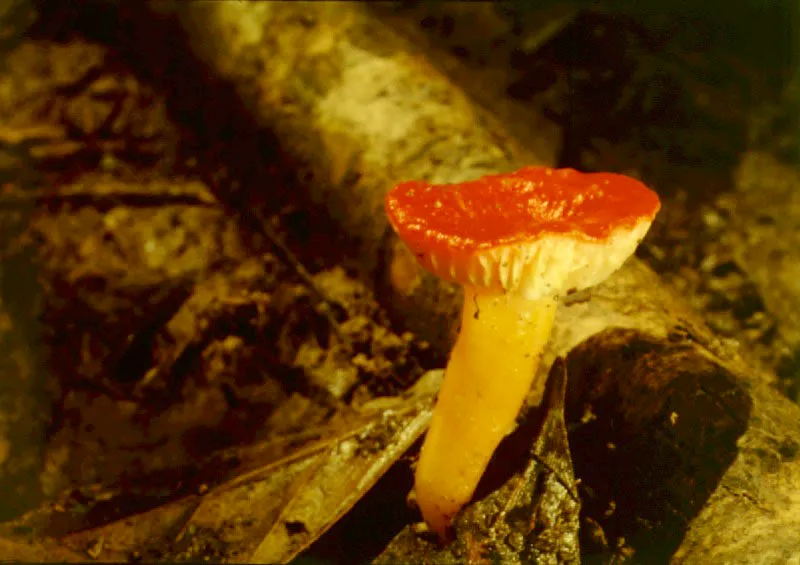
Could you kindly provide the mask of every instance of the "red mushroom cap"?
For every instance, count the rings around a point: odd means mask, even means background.
[[[637,180],[613,173],[581,173],[572,169],[555,169],[544,167],[528,167],[512,173],[493,175],[453,185],[433,185],[420,181],[403,182],[386,195],[386,210],[393,227],[424,266],[441,277],[465,284],[525,294],[532,298],[595,285],[621,266],[644,236],[660,206],[658,196]]]

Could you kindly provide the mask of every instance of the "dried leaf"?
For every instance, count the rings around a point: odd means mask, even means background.
[[[361,498],[426,429],[432,411],[431,400],[440,383],[441,371],[433,371],[425,374],[404,397],[377,399],[365,406],[346,429],[335,436],[312,442],[283,458],[255,468],[246,472],[204,493],[174,501],[152,510],[98,527],[70,534],[61,539],[62,543],[77,551],[96,550],[95,558],[103,560],[120,560],[132,557],[179,560],[209,557],[235,562],[266,563],[287,562],[321,536]]]
[[[15,562],[19,563],[32,562],[49,562],[78,563],[85,562],[86,558],[65,548],[52,540],[33,540],[17,539],[0,537],[0,562]]]

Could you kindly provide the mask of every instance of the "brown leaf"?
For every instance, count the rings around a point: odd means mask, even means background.
[[[133,556],[146,558],[183,560],[207,556],[234,562],[265,563],[287,562],[317,539],[343,516],[379,479],[424,431],[431,415],[431,400],[439,384],[441,372],[435,371],[424,375],[414,388],[402,398],[380,398],[368,404],[352,417],[349,426],[336,425],[336,434],[306,445],[283,458],[255,468],[250,464],[251,470],[202,494],[175,501],[143,513],[64,537],[61,542],[77,551],[97,550],[95,558],[120,560]]]
[[[86,558],[68,549],[49,539],[33,541],[29,540],[0,537],[0,559],[4,562],[16,562],[20,563],[31,562],[59,562],[78,563],[85,562]]]

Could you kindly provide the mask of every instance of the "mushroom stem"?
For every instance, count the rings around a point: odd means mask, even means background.
[[[537,300],[527,299],[518,294],[501,294],[484,291],[466,286],[461,328],[446,368],[444,380],[416,469],[415,486],[417,503],[427,524],[444,541],[452,519],[471,498],[480,478],[500,441],[513,429],[515,421],[535,377],[543,349],[549,338],[558,299],[552,296]]]

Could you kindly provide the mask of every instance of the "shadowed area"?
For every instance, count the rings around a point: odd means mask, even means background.
[[[737,457],[737,440],[746,430],[753,405],[740,382],[724,368],[710,361],[698,358],[694,348],[681,344],[666,343],[631,330],[614,329],[600,333],[573,350],[567,359],[570,390],[567,420],[571,427],[570,444],[577,477],[581,482],[584,522],[602,528],[602,536],[592,534],[592,528],[584,528],[582,544],[585,556],[603,553],[605,544],[597,539],[603,536],[609,546],[618,545],[624,532],[627,545],[647,551],[639,557],[650,563],[666,563],[679,545],[688,525],[715,490],[723,475]]]

